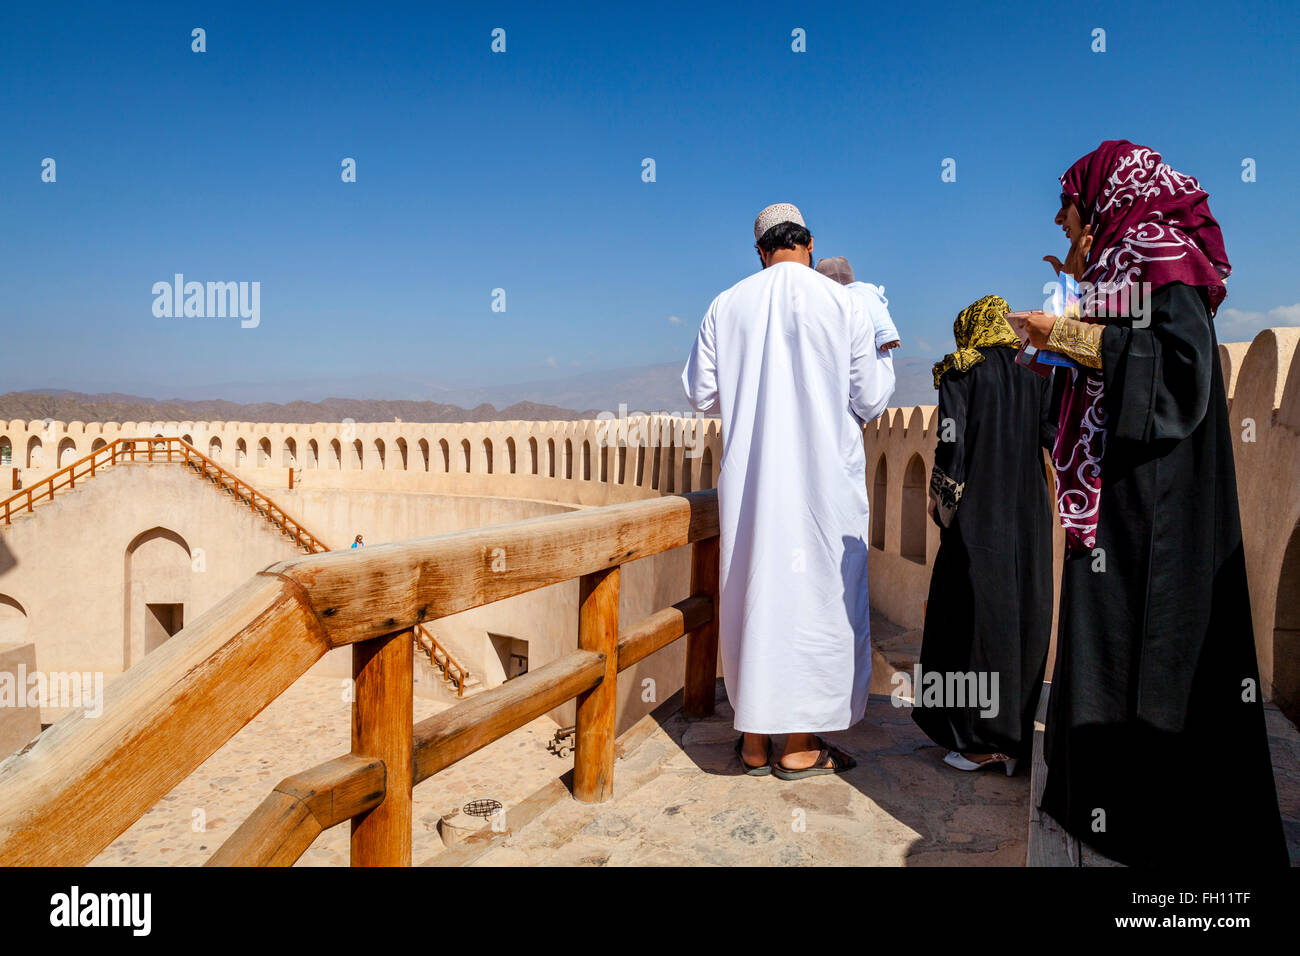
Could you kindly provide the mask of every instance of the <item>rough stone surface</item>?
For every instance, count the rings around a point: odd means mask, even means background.
[[[472,862],[477,865],[780,865],[1024,865],[1028,814],[1028,775],[991,781],[991,774],[962,774],[940,764],[943,753],[914,726],[905,708],[896,708],[888,697],[874,696],[859,727],[826,736],[858,760],[858,766],[845,774],[790,781],[741,774],[733,750],[732,713],[720,684],[718,713],[706,720],[688,721],[676,713],[657,726],[633,753],[615,763],[615,797],[602,805],[581,804],[564,797],[517,832],[498,838]]]
[[[340,679],[304,676],[100,854],[91,865],[202,865],[282,779],[349,751],[351,704],[344,700]],[[543,716],[415,787],[413,799],[413,862],[419,862],[444,848],[436,826],[443,813],[479,797],[495,798],[504,804],[507,816],[515,803],[572,767],[572,757],[560,759],[546,750],[546,744],[558,725]],[[297,865],[348,866],[350,826],[343,824],[321,834]],[[414,718],[417,722],[453,704],[415,697]]]

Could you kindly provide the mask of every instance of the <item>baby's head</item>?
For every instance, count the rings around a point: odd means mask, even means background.
[[[848,285],[854,281],[854,276],[852,268],[846,258],[842,257],[821,258],[816,267],[816,271],[843,285]]]

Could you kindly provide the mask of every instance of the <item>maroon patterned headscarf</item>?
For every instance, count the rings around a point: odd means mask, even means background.
[[[1207,289],[1211,318],[1227,294],[1223,280],[1231,271],[1219,226],[1208,208],[1208,196],[1196,179],[1173,170],[1154,150],[1123,140],[1107,141],[1072,165],[1060,179],[1064,195],[1076,204],[1083,225],[1092,225],[1093,244],[1080,283],[1089,283],[1080,305],[1084,321],[1104,323],[1117,316],[1130,316],[1137,302],[1150,306],[1149,291],[1174,281]],[[1075,371],[1062,401],[1060,423],[1053,455],[1056,468],[1058,506],[1070,553],[1095,547],[1101,484],[1101,465],[1107,434],[1102,371],[1082,369]]]

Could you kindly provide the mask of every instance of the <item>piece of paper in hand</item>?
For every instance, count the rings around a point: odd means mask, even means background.
[[[1061,272],[1052,296],[1052,313],[1061,317],[1079,319],[1081,298],[1077,281],[1067,273]],[[1037,372],[1045,377],[1051,370],[1042,366],[1054,366],[1075,369],[1079,368],[1078,364],[1066,356],[1056,352],[1043,349],[1038,349],[1026,344],[1017,355],[1016,362]]]

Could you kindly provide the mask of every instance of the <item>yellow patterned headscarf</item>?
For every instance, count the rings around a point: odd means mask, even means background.
[[[1000,346],[1018,348],[1022,344],[1005,317],[1009,311],[1008,303],[1002,298],[990,295],[982,298],[962,311],[955,320],[953,328],[957,349],[933,366],[934,386],[939,389],[941,377],[952,368],[964,372],[985,359],[977,349]]]

